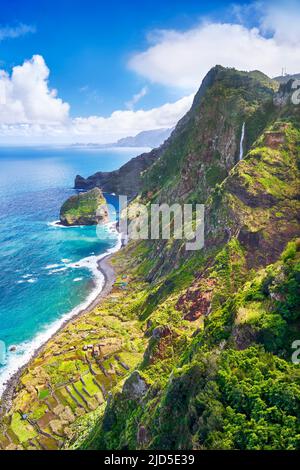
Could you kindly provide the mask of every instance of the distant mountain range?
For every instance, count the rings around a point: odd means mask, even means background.
[[[141,132],[134,137],[129,137],[123,138],[117,141],[116,146],[123,147],[149,147],[154,148],[160,146],[170,135],[173,129],[167,128],[163,128],[161,129],[145,131]]]
[[[135,136],[131,136],[120,139],[117,142],[105,144],[90,143],[86,144],[77,143],[72,146],[79,147],[99,148],[120,147],[145,147],[154,148],[158,147],[167,139],[168,139],[173,129],[171,128],[162,128],[160,129],[151,130],[147,131],[143,131],[139,133]]]

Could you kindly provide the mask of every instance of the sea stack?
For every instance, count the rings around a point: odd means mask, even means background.
[[[62,206],[60,212],[60,220],[61,224],[66,226],[83,225],[96,225],[100,223],[108,223],[108,212],[105,199],[101,190],[97,187],[86,192],[71,196]]]

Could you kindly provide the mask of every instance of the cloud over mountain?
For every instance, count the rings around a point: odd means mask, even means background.
[[[248,71],[258,69],[271,76],[280,75],[282,67],[286,67],[289,73],[297,73],[299,68],[300,46],[299,33],[300,11],[295,2],[283,5],[276,3],[268,4],[264,3],[253,4],[244,8],[254,8],[258,14],[257,26],[253,27],[242,24],[246,19],[243,14],[243,9],[239,8],[238,18],[234,9],[235,21],[229,22],[221,22],[203,21],[195,27],[187,31],[161,30],[153,32],[149,37],[149,48],[132,56],[129,62],[129,68],[140,75],[154,82],[188,91],[195,91],[207,71],[216,64]]]

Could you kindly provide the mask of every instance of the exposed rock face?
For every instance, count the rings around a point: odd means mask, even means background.
[[[242,162],[234,168],[227,179],[223,183],[220,194],[214,193],[211,207],[207,208],[206,228],[207,232],[206,237],[207,243],[213,244],[226,228],[230,236],[236,236],[240,243],[247,251],[247,260],[250,267],[264,266],[277,260],[287,242],[294,237],[299,236],[299,212],[300,208],[299,179],[299,149],[298,145],[299,133],[299,107],[292,106],[285,109],[286,116],[281,114],[281,119],[286,118],[286,122],[277,121],[270,127],[270,131],[263,133],[260,139]],[[273,139],[276,135],[276,146]]]
[[[184,319],[191,321],[196,321],[199,317],[208,315],[211,305],[211,300],[213,295],[213,291],[215,287],[215,282],[211,279],[206,280],[204,276],[200,276],[194,283],[178,301],[176,307],[184,313]],[[204,278],[204,282],[200,283]]]
[[[173,333],[168,325],[163,325],[155,328],[152,333],[153,338],[158,339],[160,339],[171,335]]]
[[[76,176],[75,183],[75,189],[90,189],[96,187],[101,188],[104,192],[115,193],[121,195],[126,195],[133,198],[141,189],[141,184],[142,180],[141,176],[142,172],[150,166],[157,159],[160,154],[160,150],[155,149],[150,152],[141,155],[132,159],[124,165],[118,170],[110,172],[99,172],[85,179],[79,175]]]
[[[142,398],[148,390],[148,386],[144,379],[141,376],[138,371],[134,371],[125,383],[123,388],[123,392],[128,398],[129,399],[134,400]]]
[[[100,189],[99,188],[95,188],[85,193],[80,193],[77,195],[71,196],[63,205],[60,212],[60,220],[62,224],[67,226],[78,225],[96,225],[99,223],[108,223],[108,213],[106,205],[106,201]]]
[[[104,449],[134,449],[138,447],[153,449],[295,449],[298,445],[299,429],[293,425],[299,421],[298,399],[300,391],[298,370],[291,360],[291,344],[299,337],[299,278],[300,242],[293,239],[299,236],[300,208],[299,180],[300,106],[291,105],[290,100],[276,104],[268,78],[257,72],[249,74],[215,67],[207,76],[191,110],[178,125],[164,150],[155,150],[157,159],[144,176],[144,186],[139,198],[145,202],[172,202],[179,195],[184,203],[205,201],[205,246],[201,252],[187,253],[180,240],[146,240],[130,243],[114,261],[122,278],[130,280],[130,288],[121,291],[119,285],[106,303],[62,333],[57,341],[46,349],[26,374],[14,401],[14,421],[22,405],[30,417],[37,403],[40,408],[45,403],[36,396],[43,383],[53,391],[60,373],[59,389],[69,381],[65,390],[76,405],[75,410],[68,413],[58,406],[37,421],[39,427],[56,436],[63,431],[68,438],[73,418],[77,419],[107,400],[104,416],[93,425],[88,420],[87,439],[81,448]],[[88,375],[83,374],[78,389],[78,358],[74,344],[87,353],[82,359],[93,364]],[[127,376],[129,368],[119,356],[126,344],[133,352],[135,372]],[[243,161],[236,159],[243,121],[246,122],[245,151]],[[57,363],[74,361],[75,367],[53,368],[52,355],[59,356]],[[101,354],[106,354],[105,346],[111,355],[108,362],[95,352],[101,340]],[[140,357],[143,331],[148,342],[142,362]],[[0,446],[9,449],[17,445],[6,441],[6,434],[0,441]],[[58,400],[59,394],[53,393],[48,405]],[[70,346],[70,335],[78,335],[78,340]],[[89,409],[77,406],[81,398]],[[226,169],[224,178],[217,168]],[[89,394],[97,383],[95,395]],[[213,156],[212,149],[217,149],[219,153]],[[31,449],[27,442],[22,447]],[[91,323],[92,330],[85,329]]]

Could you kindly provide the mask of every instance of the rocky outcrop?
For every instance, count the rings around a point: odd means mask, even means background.
[[[121,195],[126,195],[129,197],[133,197],[141,190],[142,182],[141,174],[159,157],[161,150],[159,149],[155,149],[150,152],[142,154],[139,156],[132,159],[116,171],[108,172],[99,172],[85,179],[81,176],[77,174],[75,181],[75,189],[90,189],[96,187],[101,188],[103,192],[114,193]]]
[[[297,367],[291,362],[293,340],[298,341],[299,323],[299,271],[300,243],[294,240],[299,234],[299,178],[300,107],[288,103],[274,106],[272,83],[258,71],[250,74],[215,67],[208,75],[190,111],[177,126],[166,146],[154,152],[157,160],[141,178],[145,181],[140,199],[146,202],[174,202],[179,195],[184,203],[205,201],[205,245],[202,251],[187,253],[180,240],[147,240],[129,243],[113,261],[119,279],[126,279],[127,290],[118,282],[110,297],[82,319],[78,319],[58,336],[27,371],[15,396],[11,421],[6,421],[14,433],[18,428],[24,449],[37,440],[28,437],[23,443],[24,430],[19,412],[41,417],[37,424],[56,437],[61,431],[58,414],[67,437],[73,416],[57,410],[55,401],[71,400],[76,436],[83,429],[76,446],[86,449],[234,449],[296,449],[300,430],[295,425],[299,420],[298,399],[300,391]],[[243,122],[247,122],[243,161],[237,159]],[[99,406],[94,423],[80,418]],[[14,445],[4,435],[0,447],[9,448]],[[48,408],[44,411],[44,393],[48,393],[46,403]],[[128,377],[129,366],[133,373]],[[106,346],[110,355],[106,358]]]
[[[149,387],[138,371],[134,371],[124,384],[123,388],[123,392],[126,397],[131,400],[134,400],[142,398],[146,393]]]
[[[63,205],[60,212],[60,223],[67,226],[78,225],[96,225],[100,223],[108,223],[108,213],[106,205],[106,201],[100,189],[99,188],[95,188],[87,192],[78,194],[70,197]]]

